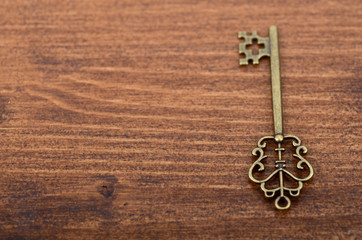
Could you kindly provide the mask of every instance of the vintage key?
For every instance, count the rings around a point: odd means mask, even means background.
[[[313,169],[309,162],[301,156],[307,153],[307,148],[301,145],[301,140],[297,137],[293,135],[283,135],[282,114],[281,83],[280,74],[278,39],[277,27],[272,25],[269,29],[269,37],[260,37],[254,30],[250,36],[245,32],[239,32],[238,38],[245,40],[239,44],[239,53],[246,57],[240,59],[240,65],[248,65],[248,63],[259,64],[259,59],[263,57],[270,57],[271,78],[272,92],[273,117],[274,123],[274,136],[266,136],[261,138],[258,142],[257,147],[251,153],[258,158],[252,165],[249,170],[249,178],[254,182],[259,184],[266,197],[273,197],[277,194],[278,196],[275,201],[276,208],[280,210],[288,209],[292,203],[287,195],[294,197],[298,196],[303,186],[303,182],[307,181],[313,177]],[[286,169],[286,161],[282,159],[283,144],[288,139],[292,139],[292,144],[295,148],[295,152],[293,155],[298,161],[296,165],[297,171],[303,171],[307,165],[309,173],[306,177],[298,177]],[[264,152],[268,141],[274,141],[277,146],[275,149],[278,155],[275,166],[276,169],[270,175],[263,179],[259,180],[254,176],[256,171],[263,172],[265,168],[263,160],[267,158]],[[259,45],[264,45],[264,49],[259,49],[259,54],[253,54],[252,50],[246,48],[254,43],[255,39]],[[269,188],[265,185],[276,176],[279,180],[279,186],[274,188]],[[285,175],[295,181],[298,186],[289,187],[285,186]]]

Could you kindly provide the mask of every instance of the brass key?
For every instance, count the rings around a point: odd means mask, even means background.
[[[240,59],[240,65],[247,65],[252,62],[254,64],[259,64],[259,59],[263,57],[270,57],[271,78],[273,111],[274,129],[274,136],[266,136],[261,138],[258,142],[257,147],[251,153],[258,158],[252,165],[249,170],[249,178],[254,182],[259,184],[266,197],[274,197],[277,192],[279,195],[275,201],[275,207],[280,210],[288,209],[292,203],[287,195],[294,197],[298,196],[303,186],[303,182],[307,181],[313,177],[313,169],[309,162],[301,156],[307,153],[307,148],[301,145],[301,140],[297,137],[293,135],[283,135],[282,112],[281,83],[280,74],[279,52],[278,41],[278,34],[276,25],[269,28],[269,37],[260,37],[254,30],[250,36],[245,32],[239,32],[239,38],[245,40],[239,46],[239,53],[246,56]],[[293,155],[298,161],[296,166],[298,170],[304,170],[303,164],[308,167],[309,173],[306,177],[297,177],[286,169],[286,161],[282,159],[282,151],[286,151],[282,146],[285,139],[292,139],[292,143],[295,148],[295,152]],[[262,161],[268,157],[264,153],[268,141],[274,141],[278,147],[274,149],[278,154],[278,158],[275,165],[276,169],[267,177],[260,180],[254,177],[255,170],[260,172],[264,171],[265,167]],[[254,54],[246,47],[252,45],[254,39],[260,45],[264,45],[264,49],[259,49],[259,54]],[[287,187],[284,183],[284,176],[287,175],[292,179],[297,182],[298,187]],[[275,176],[279,178],[279,186],[271,189],[266,187],[266,183],[270,181]],[[280,203],[284,200],[284,204]]]

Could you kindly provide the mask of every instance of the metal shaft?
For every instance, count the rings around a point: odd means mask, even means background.
[[[274,129],[275,139],[279,142],[283,140],[283,132],[282,113],[282,109],[281,86],[280,69],[279,56],[278,37],[277,26],[270,26],[269,30],[270,48],[270,55],[271,75],[272,95],[273,109]]]

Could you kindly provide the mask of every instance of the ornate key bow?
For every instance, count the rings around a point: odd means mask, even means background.
[[[239,32],[239,38],[245,40],[239,46],[239,53],[246,57],[240,59],[240,65],[248,65],[248,63],[259,64],[259,59],[265,56],[270,57],[272,96],[273,108],[274,130],[274,136],[266,136],[261,138],[258,143],[256,148],[251,153],[258,158],[252,165],[249,170],[249,178],[254,182],[259,184],[266,197],[274,197],[276,193],[279,195],[275,200],[275,207],[280,210],[288,209],[292,203],[287,195],[294,197],[298,196],[303,186],[303,182],[307,181],[313,177],[313,169],[309,162],[301,156],[307,153],[307,148],[301,145],[301,141],[297,136],[283,134],[282,115],[281,85],[280,74],[278,39],[277,27],[272,25],[269,29],[269,37],[261,37],[254,31],[250,36],[245,32]],[[278,153],[278,158],[275,163],[275,170],[268,176],[260,180],[255,177],[255,172],[263,172],[265,169],[265,165],[262,161],[268,157],[265,153],[265,149],[268,141],[274,142],[278,147],[274,149]],[[306,177],[298,177],[286,168],[286,161],[282,159],[282,153],[286,149],[282,147],[287,140],[291,140],[295,150],[293,157],[298,160],[296,165],[297,171],[304,171],[306,166],[309,172]],[[258,54],[253,54],[252,50],[248,50],[247,46],[252,45],[253,40],[256,40],[258,44],[264,45],[264,49],[260,49]],[[268,182],[277,177],[279,180],[279,186],[271,188],[267,187]],[[287,177],[296,182],[297,186],[290,187],[285,185],[285,179]]]

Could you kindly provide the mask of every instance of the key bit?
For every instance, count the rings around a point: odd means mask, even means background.
[[[240,61],[240,65],[248,65],[249,61],[252,61],[253,64],[259,64],[259,59],[265,56],[270,56],[270,49],[269,38],[265,38],[258,36],[257,32],[253,31],[251,35],[248,35],[247,32],[243,31],[239,32],[238,36],[240,40],[241,39],[245,41],[239,44],[239,54],[245,54],[245,58],[241,58]],[[247,47],[253,44],[253,40],[257,40],[258,45],[263,45],[264,47],[263,49],[259,49],[259,50],[258,54],[254,55],[252,52],[252,50],[248,50]]]

